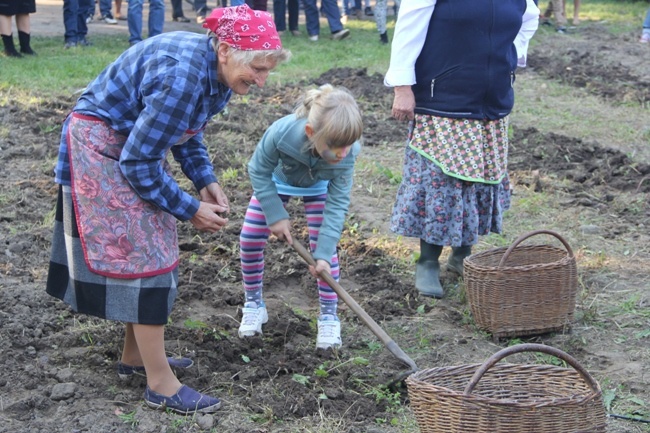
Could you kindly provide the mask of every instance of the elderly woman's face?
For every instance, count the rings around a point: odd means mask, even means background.
[[[219,80],[228,87],[235,93],[240,95],[244,95],[248,93],[251,86],[256,85],[260,88],[264,86],[266,80],[269,74],[277,65],[276,61],[268,57],[256,59],[247,64],[244,64],[232,61],[232,58],[220,63],[221,67],[219,73]]]

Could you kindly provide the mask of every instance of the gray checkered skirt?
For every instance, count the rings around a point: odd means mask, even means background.
[[[77,226],[75,211],[69,186],[61,186],[59,190],[54,227],[50,263],[46,288],[47,293],[65,302],[76,312],[116,321],[154,325],[163,325],[167,323],[177,294],[178,278],[178,266],[167,273],[145,278],[121,279],[102,276],[91,271],[86,264]]]

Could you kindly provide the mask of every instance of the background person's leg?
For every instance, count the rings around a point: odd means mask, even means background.
[[[286,0],[273,0],[273,9],[274,21],[276,28],[277,32],[282,32],[286,30]]]
[[[337,0],[321,0],[321,7],[325,15],[332,34],[336,33],[344,29],[341,20],[340,10],[337,4]]]
[[[304,11],[305,11],[306,26],[308,34],[312,40],[317,39],[320,31],[319,12],[316,0],[303,0]]]
[[[149,0],[149,8],[148,31],[148,37],[152,37],[161,34],[163,31],[165,15],[165,9],[164,0]]]
[[[30,18],[29,14],[17,14],[15,18],[18,31],[19,42],[20,46],[20,51],[22,54],[33,55],[37,54],[32,50],[30,43],[31,39],[30,28]]]
[[[127,18],[130,37],[129,38],[129,43],[132,45],[138,42],[142,41],[142,19],[143,0],[128,0],[128,11]]]
[[[298,32],[299,28],[298,21],[299,23],[299,0],[288,0],[288,13],[289,29],[292,33],[297,34],[293,32]]]

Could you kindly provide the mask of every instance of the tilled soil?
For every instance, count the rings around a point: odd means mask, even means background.
[[[224,399],[224,408],[213,416],[182,417],[143,408],[142,396],[145,380],[140,376],[121,382],[114,371],[123,336],[123,325],[72,313],[65,305],[44,292],[56,191],[52,176],[62,118],[74,104],[73,99],[51,101],[35,109],[10,104],[0,107],[1,124],[12,126],[8,136],[0,138],[1,179],[5,189],[0,199],[0,349],[3,353],[0,380],[0,432],[186,432],[195,431],[250,432],[325,431],[350,432],[393,432],[410,419],[408,392],[402,381],[390,384],[408,368],[393,357],[345,305],[341,305],[344,347],[338,351],[315,352],[316,285],[299,256],[283,243],[271,242],[266,254],[265,293],[270,315],[264,336],[240,341],[236,334],[243,296],[238,254],[239,229],[251,192],[244,166],[263,130],[271,121],[288,113],[304,88],[327,82],[348,87],[360,101],[366,127],[364,153],[369,161],[400,158],[405,126],[389,119],[391,96],[379,75],[370,76],[363,70],[333,69],[314,81],[255,91],[247,101],[236,100],[207,127],[206,139],[218,173],[231,169],[230,176],[223,180],[233,208],[228,227],[212,236],[196,232],[189,224],[178,224],[181,256],[180,291],[166,334],[169,354],[193,357],[196,366],[176,372],[183,383]],[[600,382],[610,397],[614,388],[617,399],[630,414],[650,418],[648,286],[650,207],[650,166],[604,143],[540,131],[530,126],[514,125],[509,169],[518,187],[558,196],[558,211],[601,217],[607,222],[598,228],[599,246],[627,242],[629,255],[612,253],[603,271],[596,271],[587,258],[591,244],[582,238],[577,246],[581,291],[575,322],[570,333],[538,336],[524,339],[556,346],[575,356]],[[443,271],[447,298],[436,302],[418,297],[406,247],[396,247],[380,239],[391,237],[363,223],[388,218],[395,186],[385,179],[374,179],[389,192],[374,202],[362,172],[353,199],[350,222],[341,241],[342,285],[422,368],[480,362],[513,341],[494,341],[473,327],[462,292],[462,281]],[[571,36],[571,44],[551,36],[529,54],[530,73],[585,88],[613,104],[633,101],[646,110],[650,94],[648,64],[638,60],[638,47],[627,39],[588,26],[579,34]],[[299,201],[290,202],[295,234],[306,245],[306,226]],[[608,432],[642,431],[639,423],[609,420]],[[593,304],[605,300],[607,307],[597,312]],[[541,361],[528,355],[521,360]]]

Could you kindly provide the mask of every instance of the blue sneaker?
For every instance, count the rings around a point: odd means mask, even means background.
[[[168,397],[153,391],[147,386],[144,395],[145,404],[150,407],[156,409],[170,410],[176,413],[185,415],[198,412],[203,413],[212,413],[218,410],[221,406],[221,401],[217,398],[204,395],[184,385],[173,395]]]
[[[145,370],[144,366],[132,366],[125,364],[121,362],[118,362],[117,367],[117,371],[119,378],[125,380],[134,375],[138,375],[145,376]],[[191,359],[183,357],[179,358],[173,357],[169,357],[167,358],[169,365],[173,368],[179,368],[186,369],[191,367],[194,363]]]

